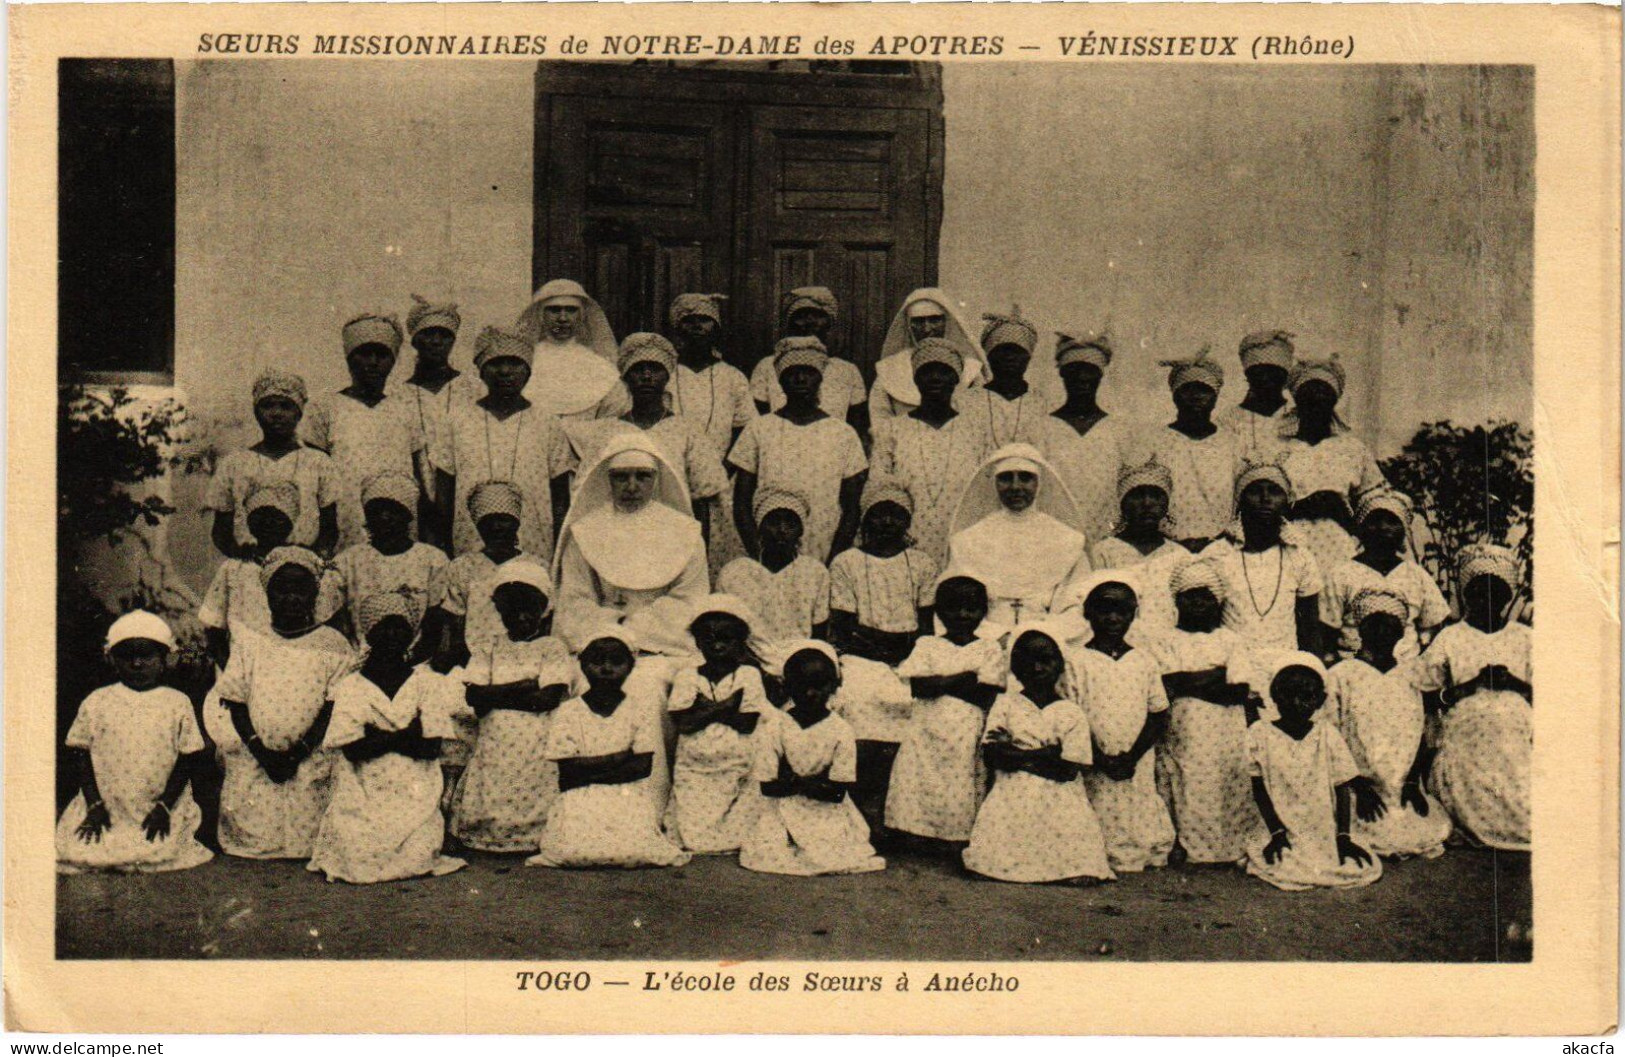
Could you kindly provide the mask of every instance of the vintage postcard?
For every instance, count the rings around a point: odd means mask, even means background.
[[[1597,1034],[1618,1023],[1619,9],[1589,6],[651,4],[24,5],[10,15],[5,982],[7,1026],[38,1031],[1344,1034]]]

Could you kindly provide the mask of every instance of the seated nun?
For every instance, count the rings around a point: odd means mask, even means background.
[[[1010,444],[990,455],[965,487],[952,523],[945,576],[971,576],[986,585],[989,597],[988,624],[1000,630],[1047,615],[1059,588],[1091,571],[1084,536],[1078,527],[1078,511],[1070,491],[1037,449],[1025,444]]]
[[[532,375],[523,395],[535,406],[562,418],[598,418],[600,404],[625,400],[616,365],[618,346],[604,311],[577,281],[557,278],[542,285],[515,324],[515,330],[535,345]],[[618,407],[610,413],[618,414],[626,408]]]
[[[657,441],[643,432],[630,431],[613,436],[583,473],[561,533],[553,571],[558,584],[556,632],[577,652],[591,633],[607,624],[621,624],[637,639],[642,653],[681,656],[692,651],[687,632],[691,604],[709,593],[707,558],[699,524],[692,516],[689,495],[681,474],[666,460]]]
[[[919,406],[921,397],[914,379],[913,352],[920,342],[930,338],[945,339],[967,353],[959,385],[960,392],[982,382],[986,366],[979,357],[980,347],[949,297],[939,288],[921,288],[910,293],[888,327],[876,369],[876,381],[870,392],[870,423],[906,414]]]

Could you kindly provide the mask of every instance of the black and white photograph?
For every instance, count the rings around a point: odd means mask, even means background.
[[[1535,68],[1526,65],[1085,63],[890,59],[456,60],[400,39],[405,59],[207,58],[66,57],[58,61],[55,955],[60,959],[1527,962],[1540,947],[1530,883],[1533,704]],[[1135,38],[1099,36],[1091,47],[1132,54]]]

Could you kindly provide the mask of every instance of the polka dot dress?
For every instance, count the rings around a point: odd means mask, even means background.
[[[1097,750],[1118,756],[1134,746],[1151,714],[1168,709],[1159,666],[1149,652],[1135,648],[1117,659],[1085,646],[1070,655],[1081,679],[1083,705]],[[1155,785],[1155,748],[1140,757],[1132,779],[1118,781],[1097,770],[1085,774],[1084,781],[1104,835],[1110,864],[1117,873],[1132,872],[1165,865],[1175,837],[1168,810]]]

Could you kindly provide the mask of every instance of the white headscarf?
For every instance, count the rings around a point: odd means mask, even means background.
[[[1012,443],[992,453],[966,485],[951,524],[948,574],[974,576],[986,585],[991,598],[1043,598],[1046,605],[1075,568],[1086,548],[1075,501],[1068,487],[1035,447]],[[1035,466],[1039,480],[1033,505],[1018,514],[1005,508],[998,498],[994,479],[1000,464],[1013,459]]]
[[[525,390],[526,398],[542,409],[561,416],[582,412],[595,407],[621,380],[615,365],[619,349],[607,317],[598,303],[576,281],[555,278],[536,290],[531,303],[519,316],[514,328],[535,346],[532,377]],[[548,339],[542,311],[546,302],[567,297],[579,302],[581,313],[575,338],[564,344]]]
[[[951,342],[966,358],[960,381],[961,390],[977,384],[983,379],[986,368],[974,331],[969,328],[952,301],[942,290],[935,288],[920,288],[909,294],[895,315],[885,337],[876,371],[876,383],[901,405],[918,406],[921,398],[915,383],[911,358],[914,342],[909,325],[909,308],[921,302],[928,302],[939,306],[948,320],[943,338]]]
[[[699,524],[692,516],[689,492],[681,474],[666,460],[657,443],[639,430],[615,433],[583,473],[561,530],[553,564],[554,580],[558,579],[565,547],[573,539],[587,563],[601,579],[624,590],[653,590],[675,582],[696,550],[704,547]],[[654,495],[638,512],[627,514],[614,507],[608,469],[617,456],[634,451],[655,460],[657,477]]]

